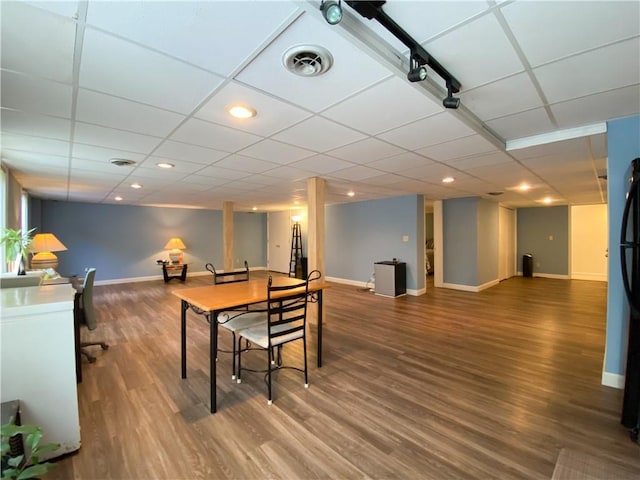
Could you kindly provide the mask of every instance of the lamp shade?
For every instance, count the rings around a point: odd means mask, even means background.
[[[167,249],[185,249],[186,247],[181,239],[176,237],[177,238],[171,238],[167,243],[164,248]]]
[[[43,233],[35,235],[30,245],[30,249],[35,253],[31,261],[31,269],[42,269],[51,268],[56,269],[58,265],[58,258],[51,252],[63,251],[67,250],[66,246],[60,242],[54,234],[50,233]]]

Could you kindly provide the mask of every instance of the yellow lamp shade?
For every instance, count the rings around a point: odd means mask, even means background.
[[[166,249],[170,249],[169,256],[173,263],[180,263],[182,260],[182,254],[181,249],[187,248],[183,242],[180,238],[176,237],[170,239],[165,246]]]
[[[57,251],[66,251],[67,249],[65,245],[56,238],[54,234],[50,233],[43,233],[35,235],[30,245],[30,250],[35,253],[31,261],[31,269],[42,269],[51,268],[56,269],[58,266],[58,260],[55,254],[51,253]]]

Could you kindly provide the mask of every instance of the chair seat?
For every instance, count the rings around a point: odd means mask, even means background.
[[[242,331],[242,337],[243,337],[251,342],[260,346],[265,349],[267,349],[269,345],[268,327],[266,323],[246,329]],[[304,331],[300,330],[285,335],[274,337],[273,334],[291,327],[288,326],[272,327],[272,346],[275,346],[289,342],[303,337]]]
[[[255,312],[249,312],[245,313],[233,314],[224,313],[219,315],[218,318],[219,326],[229,330],[233,332],[237,332],[251,327],[255,327],[262,324],[266,327],[267,319],[265,313]]]

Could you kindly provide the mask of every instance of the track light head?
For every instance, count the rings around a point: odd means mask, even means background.
[[[460,103],[460,99],[451,96],[447,96],[443,101],[443,105],[445,108],[452,109],[456,109],[459,107]]]
[[[414,68],[412,69],[408,72],[407,77],[410,82],[416,82],[425,80],[427,77],[427,71],[426,67],[422,66],[418,66],[420,67]]]
[[[342,19],[343,14],[341,4],[341,0],[336,1],[334,0],[323,0],[321,3],[320,8],[326,21],[331,25],[335,25],[339,23]]]
[[[450,109],[457,109],[460,104],[460,99],[453,97],[453,88],[450,82],[448,80],[446,84],[447,88],[447,97],[443,101],[443,107]]]

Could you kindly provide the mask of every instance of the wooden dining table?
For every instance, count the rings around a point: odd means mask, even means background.
[[[246,307],[250,310],[266,311],[266,304],[261,309],[259,304],[267,302],[267,290],[268,278],[232,283],[227,283],[191,288],[172,290],[173,295],[181,299],[181,378],[187,378],[187,311],[191,309],[201,317],[206,316],[209,320],[210,334],[210,412],[214,414],[217,410],[216,384],[217,376],[216,360],[218,349],[218,315],[222,312]],[[319,369],[322,365],[322,328],[323,306],[323,290],[330,286],[321,280],[308,282],[309,301],[317,304],[317,364]],[[303,281],[297,278],[281,277],[273,277],[273,286],[303,285]],[[278,296],[272,292],[272,299]],[[288,291],[288,295],[294,292]]]

